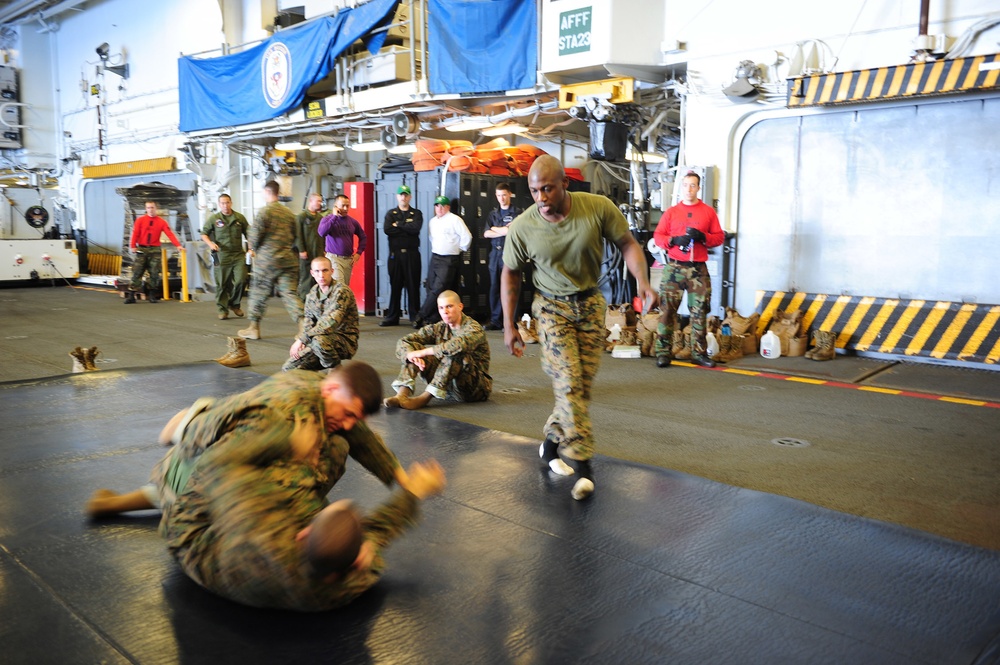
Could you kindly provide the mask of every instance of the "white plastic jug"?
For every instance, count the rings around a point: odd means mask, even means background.
[[[718,355],[719,351],[719,345],[714,333],[708,332],[706,335],[706,348],[707,354],[710,358]]]
[[[610,331],[610,335],[608,336],[607,341],[618,341],[620,338],[622,329],[620,324],[614,323]]]
[[[780,357],[781,351],[780,339],[774,332],[769,330],[765,334],[761,339],[760,344],[760,355],[765,358],[775,359]]]

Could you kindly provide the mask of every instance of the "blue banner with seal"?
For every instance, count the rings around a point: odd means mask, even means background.
[[[178,61],[179,83],[180,131],[189,132],[261,122],[280,116],[300,106],[308,88],[323,78],[332,70],[335,59],[352,43],[391,21],[398,0],[372,0],[355,8],[342,10],[334,16],[320,18],[280,31],[257,45],[237,54],[211,58],[181,57]],[[366,40],[367,48],[374,53],[383,45],[386,35],[384,30]]]

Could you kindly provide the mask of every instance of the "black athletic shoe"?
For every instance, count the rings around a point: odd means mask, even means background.
[[[716,363],[707,356],[695,354],[691,357],[692,362],[706,368],[712,368],[716,367]]]
[[[400,322],[397,320],[385,320],[380,321],[378,325],[381,327],[398,326]]]
[[[489,331],[501,331],[504,329],[502,324],[491,321],[484,326],[484,330]]]
[[[656,364],[658,368],[665,368],[670,366],[672,361],[670,356],[661,355],[656,357]]]
[[[540,457],[552,472],[558,475],[568,476],[574,473],[573,468],[564,462],[558,455],[558,442],[547,438],[540,446],[539,453]]]

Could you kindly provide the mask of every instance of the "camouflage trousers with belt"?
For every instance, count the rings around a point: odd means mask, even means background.
[[[138,292],[142,290],[144,273],[148,273],[148,279],[149,287],[157,296],[161,296],[162,274],[162,254],[160,246],[146,246],[137,248],[132,264],[132,275],[129,287],[131,291]]]
[[[535,319],[541,350],[541,362],[543,370],[551,378],[555,400],[554,409],[543,429],[546,438],[559,443],[562,454],[571,459],[588,460],[594,455],[594,444],[590,412],[591,390],[605,347],[606,330],[604,325],[606,301],[600,292],[579,301],[556,300],[536,293],[532,305],[532,314]]]
[[[663,271],[659,291],[661,316],[658,322],[654,353],[657,356],[671,356],[674,329],[677,321],[677,314],[684,292],[687,291],[690,316],[692,354],[707,355],[706,336],[706,321],[711,301],[711,280],[705,263],[697,263],[690,265],[668,262]]]

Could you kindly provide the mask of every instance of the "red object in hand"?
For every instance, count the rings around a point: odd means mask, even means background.
[[[635,296],[632,302],[633,310],[640,314],[644,313],[643,306],[643,299],[639,296]]]

